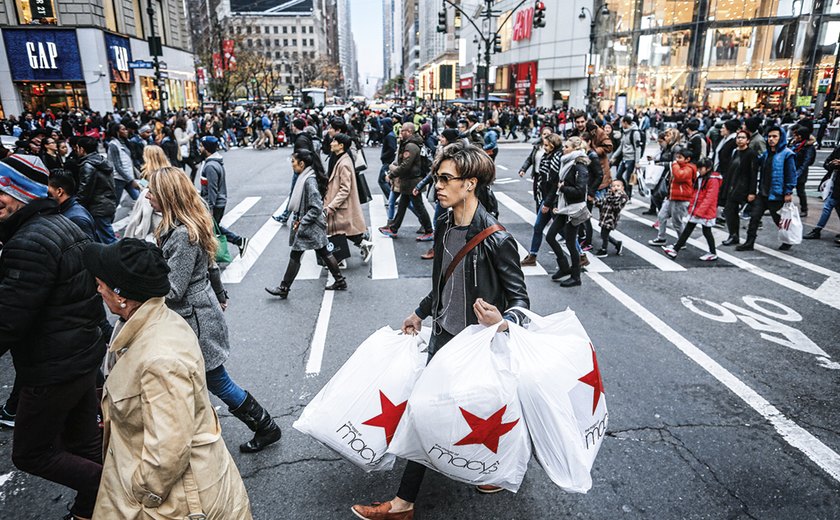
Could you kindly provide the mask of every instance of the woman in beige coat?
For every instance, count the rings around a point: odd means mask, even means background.
[[[252,520],[250,505],[242,480],[221,436],[220,424],[207,394],[203,358],[196,336],[185,320],[166,306],[165,297],[169,291],[168,266],[159,247],[137,239],[126,239],[110,245],[92,244],[84,251],[85,266],[96,276],[99,292],[109,309],[120,318],[109,349],[117,358],[104,387],[102,405],[104,426],[103,439],[104,465],[93,518],[97,520],[123,519],[183,520],[188,517],[224,520]]]
[[[361,249],[362,257],[366,264],[369,260],[373,244],[365,238],[367,228],[359,198],[353,157],[349,151],[353,141],[348,135],[339,133],[334,136],[330,143],[330,153],[327,174],[329,178],[326,194],[324,198],[324,206],[327,219],[327,232],[329,236],[345,234],[348,240]]]

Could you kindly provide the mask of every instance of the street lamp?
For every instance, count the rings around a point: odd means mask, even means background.
[[[589,62],[587,71],[587,110],[591,110],[593,103],[593,99],[591,85],[592,76],[595,71],[592,62],[592,58],[594,53],[595,39],[595,30],[597,22],[599,16],[609,16],[609,11],[607,3],[604,3],[594,16],[592,11],[586,7],[582,7],[578,17],[581,20],[585,20],[588,14],[590,21],[590,35]]]

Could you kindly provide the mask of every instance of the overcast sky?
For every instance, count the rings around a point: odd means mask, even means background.
[[[374,93],[377,79],[382,76],[383,60],[382,7],[382,0],[350,0],[352,29],[357,46],[357,53],[360,83],[360,88],[369,96]],[[366,86],[365,81],[370,75],[370,84]]]

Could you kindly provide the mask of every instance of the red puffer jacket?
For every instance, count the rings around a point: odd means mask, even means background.
[[[670,200],[675,201],[691,201],[694,194],[694,182],[696,177],[697,169],[696,165],[688,162],[681,164],[675,161],[671,165],[671,175]]]
[[[694,216],[703,219],[714,219],[717,215],[717,205],[720,188],[723,181],[721,174],[717,172],[712,172],[700,178],[700,185],[696,193],[688,212],[690,216]]]

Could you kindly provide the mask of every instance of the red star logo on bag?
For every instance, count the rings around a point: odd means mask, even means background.
[[[454,444],[456,446],[482,444],[494,453],[497,453],[500,437],[512,430],[515,425],[519,422],[519,419],[508,423],[503,423],[502,418],[506,410],[506,405],[486,419],[483,419],[471,413],[460,407],[459,408],[464,418],[469,425],[472,431],[466,436]]]
[[[592,413],[594,414],[604,389],[594,349],[593,345],[590,342],[590,347],[592,352],[593,370],[579,379],[579,381],[594,388]]]
[[[381,413],[378,415],[362,423],[369,426],[380,427],[385,430],[386,443],[389,445],[394,435],[398,424],[407,406],[407,401],[395,406],[386,395],[380,390]]]

